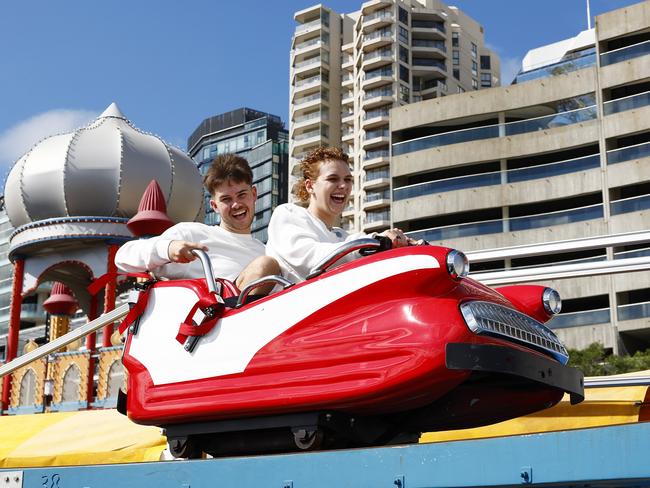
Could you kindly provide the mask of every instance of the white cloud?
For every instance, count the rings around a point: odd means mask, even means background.
[[[501,59],[501,85],[504,86],[509,85],[514,78],[521,69],[522,63],[522,59],[515,57],[511,58],[507,57]]]
[[[42,113],[20,122],[0,133],[0,178],[4,178],[15,161],[27,152],[31,147],[44,138],[61,133],[69,132],[85,125],[98,116],[97,112],[82,110],[74,110],[58,109]]]

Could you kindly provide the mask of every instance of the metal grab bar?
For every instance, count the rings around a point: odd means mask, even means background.
[[[205,277],[207,285],[209,291],[218,294],[212,266],[211,261],[206,251],[199,249],[192,249],[191,253],[198,257],[201,263]]]
[[[244,305],[246,299],[252,290],[264,285],[273,283],[282,285],[284,290],[295,284],[279,275],[270,275],[258,279],[253,281],[246,286],[241,292],[240,296],[238,298],[235,308],[239,308]]]
[[[212,266],[211,261],[206,251],[199,249],[192,249],[191,253],[198,257],[201,263],[205,277],[207,287],[210,292],[215,294],[219,302],[223,304],[223,300],[221,297],[217,288]],[[185,341],[183,346],[185,350],[191,353],[194,350],[200,339],[200,336],[189,336]],[[216,310],[208,309],[204,311],[207,317],[213,317]]]
[[[344,243],[316,264],[307,277],[307,279],[311,279],[323,273],[327,269],[349,253],[362,249],[376,249],[380,247],[380,242],[373,238],[363,238]]]

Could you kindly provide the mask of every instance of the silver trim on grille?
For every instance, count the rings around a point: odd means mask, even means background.
[[[470,330],[475,333],[497,336],[511,340],[550,354],[563,364],[568,363],[568,351],[553,332],[541,323],[527,315],[507,307],[490,302],[480,301],[471,301],[461,304],[460,309],[464,319]]]

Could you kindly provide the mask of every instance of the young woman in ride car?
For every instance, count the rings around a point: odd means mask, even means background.
[[[344,230],[335,226],[347,204],[352,190],[353,179],[349,166],[349,156],[338,148],[320,147],[309,153],[300,164],[300,168],[302,176],[293,187],[293,194],[305,207],[290,203],[281,205],[276,208],[269,223],[266,253],[277,260],[285,277],[297,282],[304,280],[315,265],[344,242],[366,237],[377,237],[363,233],[349,234]],[[391,229],[378,234],[389,239],[393,247],[401,247],[412,243],[400,229]],[[354,259],[360,255],[356,253],[344,257],[343,261]]]

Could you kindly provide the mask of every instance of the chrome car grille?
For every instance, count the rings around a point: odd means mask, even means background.
[[[553,332],[541,323],[527,315],[507,307],[490,302],[480,301],[471,301],[461,304],[460,309],[464,319],[471,331],[475,333],[496,336],[520,343],[549,354],[556,358],[561,364],[566,364],[568,360],[568,351]]]

